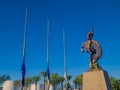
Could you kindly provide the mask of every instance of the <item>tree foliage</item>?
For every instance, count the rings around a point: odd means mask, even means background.
[[[56,86],[61,83],[61,86],[63,84],[64,80],[65,79],[57,74],[59,73],[53,73],[52,75],[51,73],[50,82],[53,86],[54,88],[54,90],[56,90]]]
[[[2,74],[4,75],[0,75],[0,85],[4,83],[4,81],[9,80],[10,80],[10,76],[6,74]]]
[[[59,78],[58,73],[53,73],[52,75],[51,73],[50,82],[53,86],[54,88],[54,90],[56,90],[56,86],[59,82]]]
[[[32,78],[28,76],[28,77],[25,78],[25,86],[28,88],[32,82]]]
[[[70,81],[72,77],[71,75],[67,75],[67,84],[66,82],[67,86],[66,84],[68,90],[70,87]]]
[[[38,76],[34,76],[32,79],[35,84],[35,90],[37,90],[37,84],[40,79],[40,77]]]
[[[110,81],[112,86],[112,90],[120,90],[120,79],[117,79],[111,76],[110,77]]]
[[[42,73],[41,71],[41,75],[44,79],[44,83],[43,81],[44,85],[43,89],[44,88],[43,90],[45,90],[45,83],[47,75],[47,74],[44,70]]]
[[[83,76],[81,75],[77,75],[79,76],[76,76],[74,80],[73,79],[73,84],[74,82],[75,86],[79,88],[79,90],[80,90],[80,88],[82,84],[82,80]]]
[[[58,82],[59,80],[59,82],[61,85],[61,90],[63,90],[63,83],[65,79],[65,78],[60,76]]]
[[[21,86],[21,80],[15,80],[14,83],[15,86],[20,88]]]

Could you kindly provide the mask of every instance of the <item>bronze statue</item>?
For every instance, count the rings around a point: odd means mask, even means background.
[[[87,41],[83,43],[81,48],[81,52],[85,52],[84,51],[85,48],[87,52],[90,53],[90,70],[97,69],[101,69],[97,61],[98,61],[99,57],[100,59],[102,55],[102,49],[100,45],[97,41],[93,40],[92,39],[94,33],[92,28],[92,30],[88,33],[87,37]]]

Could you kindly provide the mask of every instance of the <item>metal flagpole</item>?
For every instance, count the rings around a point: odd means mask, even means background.
[[[23,47],[23,51],[22,62],[22,66],[21,71],[22,69],[22,83],[21,90],[24,90],[25,78],[26,71],[25,66],[25,60],[26,46],[26,36],[27,24],[28,10],[27,5],[26,8],[26,13],[25,18],[25,22],[24,35]]]
[[[64,73],[65,83],[66,85],[65,86],[67,87],[67,72],[66,59],[66,48],[65,37],[65,33],[63,28],[63,38],[64,50]]]

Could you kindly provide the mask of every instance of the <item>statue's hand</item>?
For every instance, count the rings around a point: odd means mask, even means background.
[[[82,47],[80,50],[83,54],[84,52],[83,48]]]

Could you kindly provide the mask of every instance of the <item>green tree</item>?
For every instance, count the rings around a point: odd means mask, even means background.
[[[61,90],[63,90],[63,83],[65,79],[63,78],[65,77],[59,77],[58,79],[58,83],[62,84],[61,85]]]
[[[40,79],[40,77],[38,76],[34,76],[32,79],[35,84],[35,90],[37,90],[37,84]]]
[[[80,90],[80,88],[82,85],[82,80],[83,76],[81,75],[77,75],[79,76],[76,76],[74,80],[73,79],[73,83],[75,84],[75,87],[76,85],[79,89]]]
[[[118,79],[119,89],[120,90],[120,79]]]
[[[57,73],[53,73],[55,74],[51,74],[50,81],[50,82],[53,86],[54,90],[56,90],[56,85],[59,84],[59,77]]]
[[[20,88],[21,86],[21,80],[15,80],[14,83],[15,87],[16,87]]]
[[[41,76],[43,76],[44,80],[44,86],[43,90],[45,90],[45,86],[46,76],[47,76],[46,72],[42,71],[44,72],[41,72]]]
[[[0,86],[2,83],[2,78],[0,74]]]
[[[28,76],[28,77],[25,78],[25,84],[26,90],[27,90],[27,89],[30,85],[32,82],[32,78]]]
[[[10,76],[6,74],[4,74],[0,76],[0,85],[4,83],[4,81],[9,80],[10,80]]]
[[[67,88],[68,90],[70,87],[70,81],[72,77],[71,75],[67,75],[67,86],[66,84]]]
[[[120,80],[115,78],[111,76],[110,77],[110,81],[112,86],[112,90],[120,90]]]

